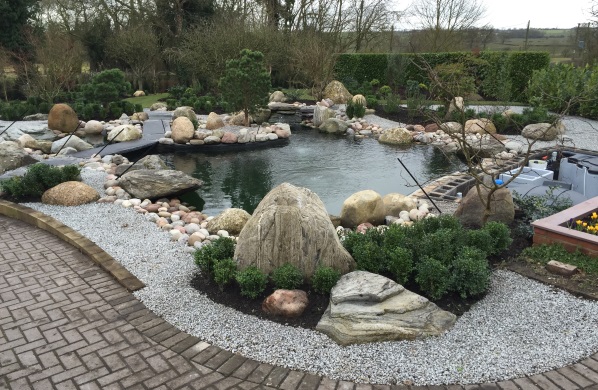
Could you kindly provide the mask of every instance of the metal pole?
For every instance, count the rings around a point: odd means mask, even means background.
[[[74,134],[74,133],[79,127],[82,121],[80,119],[77,126],[74,130],[73,130],[64,143],[56,153],[56,155],[63,149],[70,139]]]
[[[415,182],[422,191],[427,198],[439,212],[441,215],[442,213],[442,212],[423,188],[418,182],[414,176],[411,173],[406,166],[402,163],[401,159],[397,157],[397,159],[406,171]]]
[[[16,124],[16,121],[13,121],[11,124],[0,133],[0,136],[6,132],[15,122]]]
[[[147,155],[154,147],[158,145],[158,142],[157,142],[147,149],[147,150],[143,155],[132,164],[123,172],[119,175],[117,175],[117,179],[121,177],[139,161]]]

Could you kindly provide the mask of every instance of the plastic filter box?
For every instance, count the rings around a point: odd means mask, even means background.
[[[520,184],[533,184],[537,183],[538,185],[542,184],[546,180],[553,180],[554,171],[539,169],[535,168],[523,167],[520,174],[511,182],[511,184],[515,183]],[[521,168],[518,168],[501,174],[499,177],[503,182],[507,182],[509,180],[519,172]]]

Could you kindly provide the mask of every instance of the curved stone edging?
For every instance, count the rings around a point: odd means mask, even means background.
[[[146,285],[132,274],[112,257],[90,240],[52,217],[24,206],[15,203],[0,199],[0,214],[11,218],[16,219],[37,227],[50,233],[73,246],[81,252],[90,257],[92,260],[113,277],[124,287],[131,292],[144,288]]]

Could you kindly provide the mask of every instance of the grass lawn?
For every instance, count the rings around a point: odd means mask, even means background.
[[[125,99],[125,100],[130,102],[134,104],[141,104],[143,108],[149,108],[152,104],[156,102],[160,99],[165,99],[170,94],[166,93],[159,93],[161,94],[148,95],[140,97],[133,97]]]

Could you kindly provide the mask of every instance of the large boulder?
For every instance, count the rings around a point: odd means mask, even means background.
[[[385,218],[385,206],[381,196],[376,192],[372,190],[365,190],[353,194],[344,201],[341,211],[341,223],[343,227],[353,228],[363,223],[368,222],[374,225],[379,225],[383,223]]]
[[[258,124],[262,124],[266,122],[270,119],[272,112],[272,110],[264,108],[260,108],[254,113],[253,118],[254,123]]]
[[[462,224],[473,227],[481,227],[484,223],[484,216],[486,209],[485,205],[488,199],[489,189],[480,185],[480,196],[475,187],[469,190],[456,210],[454,215],[459,218]],[[510,191],[506,188],[500,188],[493,193],[490,199],[490,213],[486,222],[494,221],[501,222],[508,224],[514,220],[515,210],[512,196]]]
[[[400,211],[406,211],[408,212],[418,207],[415,199],[409,196],[404,195],[399,193],[391,193],[384,196],[383,200],[385,211],[385,216],[392,216],[399,217]]]
[[[283,183],[270,191],[262,200],[239,235],[234,256],[241,270],[253,264],[266,273],[286,263],[290,263],[300,269],[305,278],[310,278],[318,266],[326,266],[331,267],[343,273],[349,272],[355,268],[355,262],[340,242],[334,227],[322,202],[317,195],[308,189],[294,186],[288,183]]]
[[[346,130],[347,130],[348,126],[346,122],[342,120],[334,118],[329,118],[322,123],[319,127],[319,131],[331,134],[345,134]]]
[[[505,146],[501,141],[494,137],[489,135],[481,136],[481,137],[469,135],[466,139],[465,145],[468,147],[471,154],[479,158],[492,158],[496,155],[507,150]]]
[[[0,175],[8,171],[16,169],[20,167],[38,162],[34,159],[21,148],[18,143],[10,141],[0,142]]]
[[[24,134],[27,134],[38,140],[46,140],[53,141],[56,137],[55,133],[47,127],[47,123],[38,121],[34,122],[22,121],[17,121],[9,127],[10,123],[5,123],[4,127],[0,126],[0,132],[3,132],[1,137],[8,141],[17,141],[20,136]]]
[[[55,130],[59,131],[63,133],[69,133],[73,132],[77,130],[79,126],[79,121],[77,115],[73,109],[66,104],[55,104],[50,111],[48,115],[48,126],[51,130]]]
[[[51,188],[44,192],[41,199],[42,203],[51,205],[70,206],[76,206],[88,203],[94,202],[100,198],[98,191],[84,183],[76,181],[68,181]]]
[[[440,130],[443,130],[444,132],[449,134],[462,133],[463,126],[460,123],[456,122],[444,122],[439,126]]]
[[[115,142],[125,142],[137,140],[141,138],[142,134],[141,130],[136,127],[132,125],[121,125],[114,128],[108,133],[107,137],[108,141]]]
[[[180,117],[186,117],[190,120],[197,120],[197,116],[192,107],[187,106],[183,106],[175,109],[172,116],[173,120],[174,120]]]
[[[456,320],[456,315],[443,310],[429,300],[406,289],[402,286],[383,276],[363,271],[354,271],[341,277],[331,292],[330,303],[322,318],[317,325],[316,330],[324,333],[340,345],[344,345],[401,340],[412,340],[441,335],[453,326]]]
[[[530,124],[524,127],[522,131],[522,136],[526,138],[534,140],[547,141],[551,141],[556,140],[557,136],[564,133],[564,127],[560,122],[555,126],[548,123],[542,123]]]
[[[133,96],[135,97],[139,97],[146,96],[144,91],[142,90],[138,90],[134,92]]]
[[[466,122],[464,127],[465,133],[471,134],[474,133],[485,135],[483,134],[496,134],[497,131],[495,126],[491,120],[486,118],[482,118],[478,119],[471,119]]]
[[[224,123],[221,117],[217,114],[213,112],[210,112],[207,118],[206,123],[206,129],[211,130],[213,130],[224,127]]]
[[[262,302],[262,310],[268,314],[288,318],[300,317],[307,306],[309,302],[306,291],[300,290],[293,290],[277,289]]]
[[[323,97],[326,99],[330,99],[336,104],[346,104],[353,97],[350,93],[340,81],[333,80],[326,86],[323,93]]]
[[[229,118],[228,123],[229,125],[240,126],[245,126],[245,115],[243,111],[240,112],[233,115]],[[249,123],[253,123],[253,119],[250,115],[248,118]]]
[[[273,129],[274,134],[276,134],[278,138],[289,138],[292,134],[291,129],[289,124],[283,123],[276,123],[270,127]]]
[[[171,126],[171,137],[175,143],[181,144],[185,144],[193,138],[195,131],[194,125],[189,118],[182,116],[174,120]]]
[[[207,223],[206,229],[212,234],[216,234],[220,230],[225,230],[233,235],[237,235],[240,233],[247,222],[252,216],[244,210],[236,208],[231,208],[223,211]]]
[[[96,120],[89,120],[85,125],[84,130],[86,134],[101,134],[104,128],[104,125],[100,122]]]
[[[167,104],[163,102],[154,102],[150,107],[150,111],[166,111],[167,109]]]
[[[194,178],[182,172],[174,170],[153,170],[144,169],[126,172],[119,180],[119,185],[133,197],[141,199],[154,199],[174,196],[189,191],[197,189],[202,185],[202,181]]]
[[[132,115],[130,119],[133,121],[146,121],[149,119],[149,115],[148,113],[144,111],[139,111],[141,112],[136,112]]]
[[[286,100],[285,97],[284,93],[281,91],[275,91],[270,95],[269,100],[269,102],[283,102]]]
[[[413,142],[413,138],[412,133],[408,130],[404,128],[391,128],[393,129],[388,129],[379,137],[378,141],[381,143],[396,145],[400,145],[409,144]]]
[[[57,153],[62,148],[70,147],[75,149],[77,152],[85,150],[92,149],[93,147],[92,145],[84,141],[75,135],[72,135],[58,140],[53,142],[51,149],[51,153]]]
[[[325,106],[321,105],[316,105],[314,108],[313,116],[313,120],[312,122],[314,127],[318,127],[324,123],[327,119],[334,118],[335,116],[335,111]]]
[[[125,171],[129,172],[129,171],[145,169],[154,170],[165,170],[169,169],[165,162],[161,159],[159,155],[149,155],[144,157],[139,160],[134,164],[130,163],[122,164],[118,165],[115,170],[115,175],[119,176],[123,174]]]

